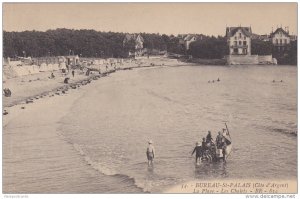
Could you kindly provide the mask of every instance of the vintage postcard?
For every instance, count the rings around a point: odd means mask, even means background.
[[[193,193],[213,196],[217,194],[241,194],[249,198],[268,198],[279,195],[283,198],[294,198],[298,195],[297,88],[297,65],[298,3],[99,3],[7,3],[2,4],[3,29],[2,88],[3,121],[2,128],[2,192],[7,199],[16,194],[20,198],[33,194],[99,194],[122,193]]]

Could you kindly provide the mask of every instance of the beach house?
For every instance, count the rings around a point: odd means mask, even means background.
[[[66,60],[66,64],[69,65],[74,66],[79,64],[79,56],[77,55],[68,55],[70,56],[65,56]]]
[[[251,27],[227,27],[226,30],[226,36],[228,44],[229,50],[229,55],[251,55],[251,38],[252,32]]]
[[[129,52],[129,55],[131,55],[131,54],[137,57],[138,56],[142,56],[144,52],[144,41],[143,37],[139,34],[126,34],[124,39],[123,42],[123,47],[127,45],[125,44],[128,44],[128,42],[133,41],[135,42],[135,52]]]
[[[189,50],[190,48],[190,44],[196,41],[197,40],[197,36],[189,34],[190,35],[187,35],[184,39],[184,45],[186,50]]]
[[[178,35],[179,41],[179,43],[186,51],[190,49],[190,44],[200,39],[201,41],[203,36],[203,35],[187,34],[180,34]]]
[[[270,34],[270,38],[271,40],[273,45],[278,52],[282,52],[286,50],[288,47],[290,43],[291,39],[290,37],[288,28],[286,27],[284,31],[282,27],[278,28],[275,31]]]
[[[252,31],[251,27],[244,27],[238,26],[240,27],[226,27],[226,32],[227,44],[229,48],[229,54],[227,57],[227,64],[232,65],[245,65],[266,64],[274,64],[274,59],[273,61],[272,55],[252,55],[251,52],[251,39],[258,39],[267,41],[267,37],[266,35],[262,36],[255,34],[252,33]]]

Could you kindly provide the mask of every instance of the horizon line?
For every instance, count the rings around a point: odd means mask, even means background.
[[[98,32],[103,32],[108,33],[110,32],[115,33],[134,34],[155,34],[171,36],[171,35],[175,36],[182,35],[196,34],[197,35],[211,36],[219,37],[217,36],[226,37],[224,36],[219,34],[217,35],[213,34],[195,33],[170,33],[152,32],[124,32],[108,30],[100,30],[84,28],[69,28],[59,27],[54,29],[40,30],[33,29],[29,30],[4,30],[4,29],[1,31],[6,32],[15,32],[19,33],[28,31],[43,32],[51,31],[60,29],[73,30],[77,31],[84,30],[92,30]],[[271,34],[272,30],[272,27],[270,33],[259,34],[254,31],[252,31],[253,33],[251,34],[263,35],[267,34],[267,35]],[[238,26],[225,26],[225,32],[227,27],[240,27]],[[292,33],[294,32],[289,32],[290,35],[294,35],[297,36],[297,34]],[[278,26],[273,32],[277,30],[279,28],[283,28]],[[240,26],[243,27],[251,27],[252,29],[252,25],[248,26]]]

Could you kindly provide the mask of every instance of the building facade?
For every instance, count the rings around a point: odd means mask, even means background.
[[[130,57],[131,55],[138,56],[142,56],[142,55],[144,52],[144,48],[143,43],[144,45],[144,40],[142,36],[140,34],[136,35],[138,34],[127,34],[124,39],[123,42],[123,46],[124,46],[130,41],[134,41],[135,43],[135,52],[129,52]]]
[[[251,55],[251,38],[252,32],[251,27],[227,27],[226,30],[226,35],[229,48],[229,55]]]
[[[197,39],[198,38],[194,35],[187,35],[184,39],[184,45],[186,50],[189,50],[190,48],[190,44],[196,41]]]
[[[277,28],[275,31],[270,34],[270,39],[273,45],[277,51],[283,51],[287,49],[291,41],[291,39],[289,35],[288,31],[284,30],[281,28]]]

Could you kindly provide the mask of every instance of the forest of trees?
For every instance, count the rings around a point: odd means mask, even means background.
[[[60,56],[72,54],[76,54],[85,57],[127,57],[130,50],[134,47],[134,43],[130,42],[125,46],[123,46],[123,41],[126,33],[107,32],[101,32],[93,30],[81,30],[59,29],[54,30],[49,30],[45,32],[35,31],[13,32],[3,32],[3,53],[4,57],[25,56],[37,57],[48,56]],[[173,42],[172,36],[153,34],[141,33],[141,35],[144,39],[144,47],[150,50],[154,49],[161,50],[167,50],[173,52],[179,52],[176,48],[180,48]]]
[[[134,50],[135,45],[134,41],[128,42],[123,47],[123,41],[125,37],[126,33],[110,32],[103,32],[92,30],[55,29],[57,30],[49,30],[45,32],[37,31],[11,32],[3,32],[3,57],[28,56],[32,57],[55,56],[63,56],[72,54],[79,55],[83,57],[97,57],[106,58],[110,57],[121,58],[128,56],[128,52]],[[202,39],[191,43],[190,48],[187,52],[181,42],[179,37],[173,35],[140,33],[144,40],[144,48],[147,48],[149,53],[152,50],[166,51],[170,53],[185,55],[191,55],[195,58],[212,59],[220,59],[227,55],[229,51],[226,38],[221,36],[216,37],[212,36],[207,36],[201,35]],[[279,63],[290,64],[297,64],[297,42],[292,42],[287,51],[282,54],[277,54],[270,42],[265,42],[254,38],[251,45],[252,49],[252,54],[265,55],[271,54],[279,60]]]
[[[196,58],[211,59],[220,59],[229,54],[229,50],[227,44],[227,39],[224,37],[219,36],[217,38],[213,36],[211,37],[206,37],[205,39],[196,41],[192,43],[191,42],[190,48],[188,52],[190,54],[194,57]]]
[[[251,42],[251,54],[256,55],[268,55],[272,54],[272,50],[273,46],[271,42],[272,41],[264,41],[257,39],[252,39]]]
[[[128,52],[134,50],[134,42],[127,42],[125,46],[123,46],[123,41],[126,33],[106,32],[101,32],[93,30],[81,30],[59,29],[54,30],[49,30],[45,32],[35,31],[13,32],[3,32],[3,53],[4,57],[27,56],[35,57],[50,56],[60,56],[74,54],[86,57],[101,57],[105,58],[110,57],[128,57]],[[144,40],[144,48],[147,48],[149,52],[154,49],[182,55],[186,55],[191,54],[196,57],[202,57],[211,58],[220,57],[226,53],[226,42],[224,38],[220,37],[216,38],[206,36],[204,40],[199,42],[200,46],[197,46],[197,42],[189,52],[185,51],[184,45],[180,44],[180,38],[173,35],[140,33]]]

